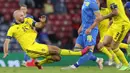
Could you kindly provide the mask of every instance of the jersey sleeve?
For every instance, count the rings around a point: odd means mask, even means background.
[[[97,3],[95,2],[91,2],[89,6],[94,12],[100,11],[99,10],[99,8]]]
[[[28,23],[32,26],[35,27],[36,21],[31,18],[27,18]]]
[[[7,33],[7,34],[6,38],[11,39],[13,36],[15,29],[12,27],[10,27]]]

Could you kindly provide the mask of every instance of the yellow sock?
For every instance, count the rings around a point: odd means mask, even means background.
[[[43,64],[47,63],[48,59],[46,58],[44,59],[39,61],[38,64],[40,66]]]
[[[118,48],[112,51],[114,51],[114,52],[118,57],[124,66],[128,66],[129,65],[128,62],[125,57],[123,52]]]
[[[60,54],[61,55],[79,55],[77,56],[82,55],[81,51],[76,52],[74,51],[63,49],[61,49]]]
[[[102,47],[104,48],[100,49],[100,51],[106,54],[109,58],[110,59],[112,60],[112,55],[108,50],[106,47]]]
[[[109,50],[109,51],[112,55],[113,59],[116,64],[120,64],[121,63],[117,56],[116,55],[112,50]]]
[[[119,46],[120,48],[127,49],[128,48],[128,44],[122,43],[120,43]]]
[[[49,56],[48,56],[42,60],[39,61],[38,64],[40,66],[43,64],[47,63],[51,63],[55,61],[49,60],[53,57]]]

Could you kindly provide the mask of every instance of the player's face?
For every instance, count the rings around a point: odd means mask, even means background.
[[[18,13],[17,17],[17,21],[22,22],[20,23],[24,22],[24,17],[25,19],[24,13],[22,11]]]
[[[27,12],[27,7],[20,7],[20,10],[24,12],[25,15]]]

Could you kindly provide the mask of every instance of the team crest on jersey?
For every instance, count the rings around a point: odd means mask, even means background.
[[[29,24],[26,20],[25,24]]]
[[[83,3],[87,6],[89,6],[90,2],[85,2]]]

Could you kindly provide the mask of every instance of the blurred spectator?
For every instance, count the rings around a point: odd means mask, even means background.
[[[75,44],[76,40],[76,39],[78,36],[78,30],[80,26],[81,23],[79,19],[73,19],[72,21],[73,33],[73,44]]]
[[[72,39],[71,37],[66,37],[61,40],[62,42],[60,47],[64,49],[68,49],[72,50],[73,49],[73,45],[71,44],[73,44]]]
[[[34,0],[35,4],[35,8],[42,8],[43,7],[43,3],[47,0]]]
[[[3,47],[0,47],[0,53],[3,53]]]
[[[23,4],[28,5],[26,6],[30,8],[35,7],[35,3],[34,0],[19,0],[19,4],[22,5]]]
[[[54,9],[52,4],[51,1],[52,0],[47,0],[45,4],[43,4],[43,9],[42,9],[44,13],[44,14],[48,15],[49,14],[54,13]]]
[[[3,16],[4,15],[0,13],[0,24],[3,23],[4,19]]]
[[[6,24],[8,25],[12,22],[10,21],[12,18],[10,14],[4,14],[4,19],[3,24]]]
[[[45,28],[43,29],[36,30],[38,31],[38,35],[37,40],[39,43],[42,43],[50,45],[52,44],[48,36],[47,29]]]
[[[67,11],[66,7],[64,3],[64,0],[60,0],[60,1],[55,4],[57,5],[54,5],[55,12],[58,13],[67,13]]]

